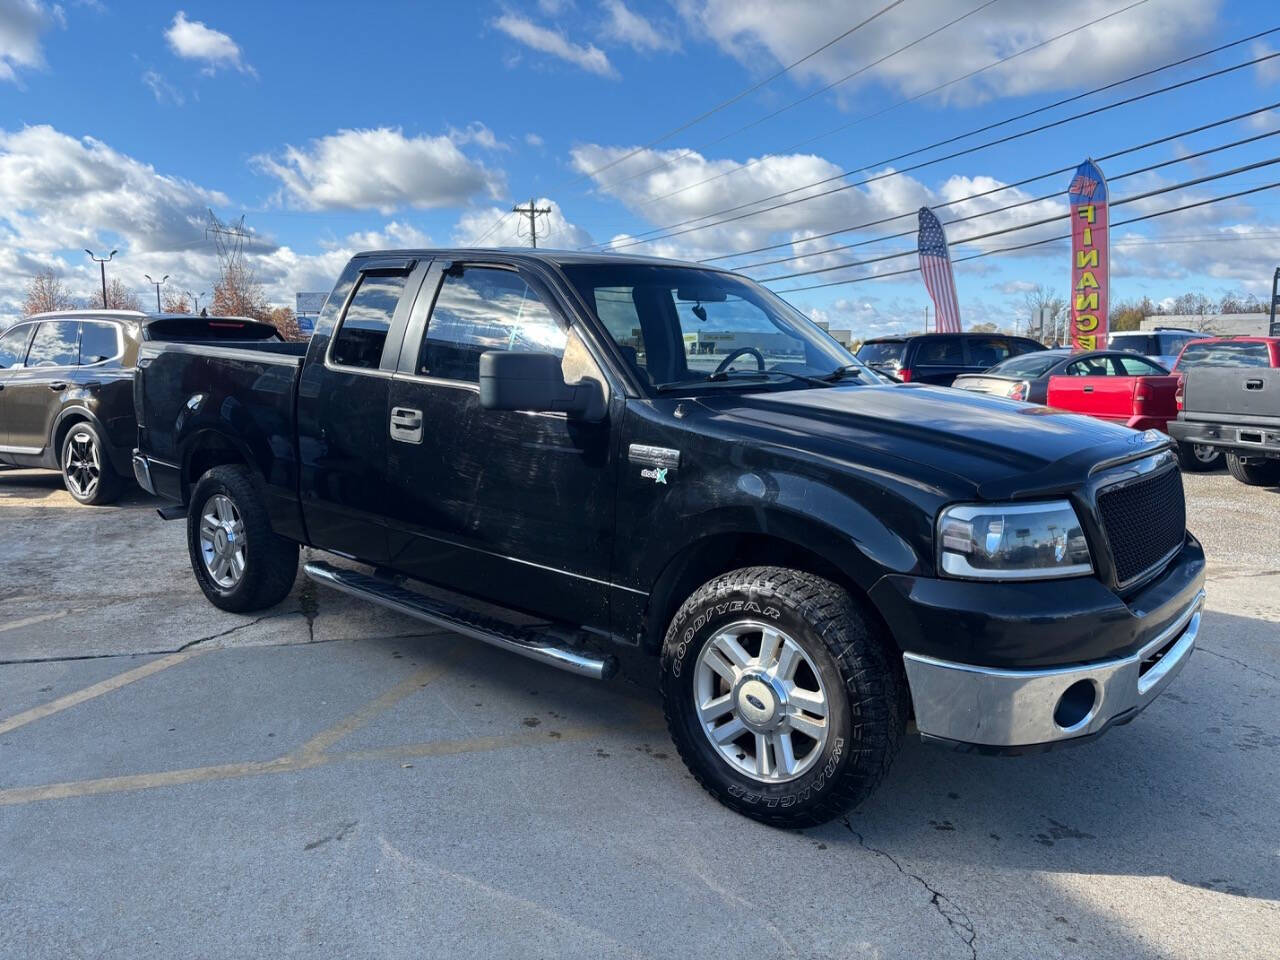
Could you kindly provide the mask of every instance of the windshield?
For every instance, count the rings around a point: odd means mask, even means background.
[[[762,287],[732,274],[694,268],[633,264],[567,264],[561,269],[595,313],[639,378],[654,390],[705,386],[719,388],[747,385],[754,389],[847,377],[853,382],[879,382],[849,352],[804,315]]]
[[[864,363],[876,365],[894,365],[899,363],[905,346],[905,341],[880,341],[864,343],[857,352],[858,359]]]
[[[1192,343],[1186,346],[1177,362],[1177,368],[1183,369],[1193,366],[1252,366],[1265,367],[1270,366],[1270,354],[1266,343],[1258,341],[1211,341],[1213,342]]]
[[[1063,359],[1063,355],[1040,352],[1034,352],[1010,358],[990,368],[987,373],[1027,377],[1038,377]]]

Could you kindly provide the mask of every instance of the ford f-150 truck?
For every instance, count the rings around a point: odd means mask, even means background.
[[[1168,437],[949,388],[884,382],[799,312],[760,286],[731,272],[662,260],[548,251],[416,250],[357,254],[332,290],[308,347],[144,344],[135,385],[138,481],[174,502],[162,515],[185,516],[193,575],[210,602],[226,610],[253,611],[282,601],[295,581],[299,543],[347,560],[304,564],[313,581],[587,677],[608,678],[623,652],[655,658],[671,736],[697,781],[728,806],[772,824],[805,825],[832,818],[870,794],[886,772],[912,717],[922,737],[973,751],[1018,752],[1087,739],[1136,716],[1188,661],[1201,623],[1204,552],[1185,528],[1183,489]]]

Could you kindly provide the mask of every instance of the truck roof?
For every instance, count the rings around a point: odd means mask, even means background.
[[[157,320],[184,319],[223,320],[242,322],[263,323],[249,317],[230,315],[201,315],[189,313],[147,312],[132,310],[93,308],[83,308],[58,311],[47,311],[22,318],[19,322],[56,319],[102,319],[131,320],[144,326]]]
[[[354,257],[361,258],[377,256],[430,257],[444,256],[462,259],[479,255],[498,254],[508,258],[554,265],[585,264],[634,264],[660,266],[675,266],[728,272],[721,268],[695,262],[648,256],[608,252],[576,251],[538,248],[512,247],[484,248],[463,247],[459,248],[424,248],[371,250],[358,252]]]

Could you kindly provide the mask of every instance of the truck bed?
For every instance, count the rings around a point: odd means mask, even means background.
[[[295,410],[296,389],[307,343],[225,342],[151,342],[141,346],[133,391],[138,424],[138,447],[150,460],[157,494],[186,503],[193,471],[197,477],[203,470],[189,462],[189,454],[198,440],[207,458],[210,432],[260,470],[269,499],[277,502],[279,516],[296,517],[297,529],[302,530],[298,506],[298,447]]]

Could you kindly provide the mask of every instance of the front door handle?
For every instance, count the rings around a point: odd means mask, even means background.
[[[422,411],[410,408],[396,407],[391,410],[390,425],[390,435],[393,440],[407,443],[420,444],[423,439],[423,416]]]
[[[67,383],[62,381],[56,381],[48,384],[50,390],[55,391],[55,392],[65,390],[67,386]]]

